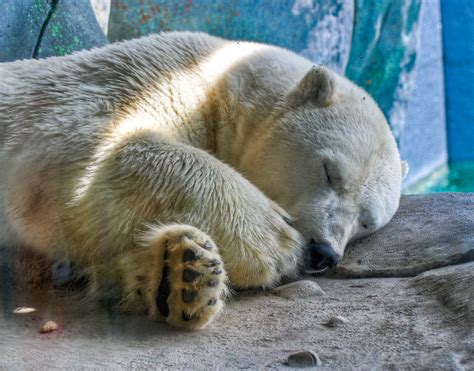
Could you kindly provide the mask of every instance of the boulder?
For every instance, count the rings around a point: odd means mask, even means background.
[[[346,277],[402,277],[413,276],[428,270],[456,264],[466,263],[474,260],[474,194],[462,193],[439,193],[435,194],[402,196],[399,209],[390,223],[382,229],[365,238],[350,244],[347,248],[341,264],[335,269],[326,273],[327,276]]]

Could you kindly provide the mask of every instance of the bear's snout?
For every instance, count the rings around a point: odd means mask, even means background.
[[[312,238],[309,243],[310,254],[311,262],[311,268],[318,270],[322,270],[328,268],[333,268],[337,266],[341,258],[334,250],[330,245],[323,243],[318,243]]]

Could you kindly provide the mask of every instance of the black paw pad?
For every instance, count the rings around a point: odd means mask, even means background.
[[[191,269],[187,269],[187,268],[183,270],[182,278],[184,282],[188,282],[187,283],[195,281],[197,278],[201,276],[201,273],[198,272]]]
[[[208,281],[207,284],[208,287],[214,287],[218,286],[218,282],[219,284],[218,280],[217,280],[212,279]]]
[[[190,249],[188,249],[184,251],[182,259],[183,262],[189,262],[194,261],[198,259],[196,252]]]
[[[167,300],[171,292],[170,283],[168,277],[169,272],[169,268],[167,264],[164,264],[162,274],[162,279],[159,285],[157,294],[156,299],[156,303],[159,311],[163,316],[167,317],[169,314],[169,308]]]
[[[201,245],[201,247],[207,250],[211,250],[213,247],[212,243],[209,241],[205,241],[207,242],[203,242],[205,243]]]
[[[181,295],[182,297],[183,302],[188,303],[190,303],[194,301],[197,295],[197,291],[185,289],[182,289]]]
[[[215,298],[213,298],[208,301],[208,306],[213,306],[217,303],[217,299]]]

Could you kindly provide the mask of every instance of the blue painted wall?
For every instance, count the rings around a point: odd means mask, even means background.
[[[0,0],[0,62],[4,62],[28,58],[39,58],[58,55],[65,55],[81,49],[89,49],[95,46],[101,46],[108,43],[97,22],[95,16],[88,0]]]
[[[414,73],[418,50],[418,36],[421,0],[357,0],[350,57],[346,72],[347,77],[361,86],[373,96],[388,119],[397,141],[402,134],[406,123],[406,111],[408,102],[413,86]]]
[[[443,0],[441,4],[443,25],[445,86],[446,96],[446,109],[448,133],[448,144],[450,161],[457,161],[474,160],[474,0]]]
[[[349,56],[354,14],[354,0],[325,0],[321,1],[295,0],[151,0],[112,0],[108,36],[111,41],[126,39],[161,31],[176,30],[202,31],[229,39],[236,39],[256,41],[278,45],[300,53],[316,62],[327,65],[343,73]]]
[[[48,0],[26,1],[0,0],[0,62],[5,62],[20,59],[32,58],[34,56],[36,44],[43,26],[50,10],[50,3]]]
[[[399,145],[402,158],[408,161],[411,169],[405,182],[407,186],[429,174],[435,169],[446,163],[448,158],[446,132],[443,63],[441,15],[439,0],[425,0],[422,5],[420,18],[419,33],[413,90],[409,96],[404,126],[399,137]]]

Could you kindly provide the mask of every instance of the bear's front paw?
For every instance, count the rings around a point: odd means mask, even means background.
[[[230,227],[226,230],[228,235],[218,236],[218,241],[231,241],[227,244],[221,243],[220,250],[226,264],[229,280],[233,287],[240,289],[259,287],[271,287],[277,284],[283,277],[296,276],[297,274],[303,247],[303,240],[301,235],[293,228],[290,216],[274,202],[263,197],[252,204],[246,203],[240,214],[244,218],[226,224]]]
[[[221,311],[227,291],[226,286],[226,273],[222,265],[222,261],[216,247],[207,235],[192,227],[176,226],[175,228],[167,227],[164,235],[155,242],[165,246],[156,246],[155,248],[163,247],[164,255],[164,262],[161,280],[156,292],[156,307],[160,314],[165,318],[165,322],[175,327],[187,329],[200,329],[204,327]]]

